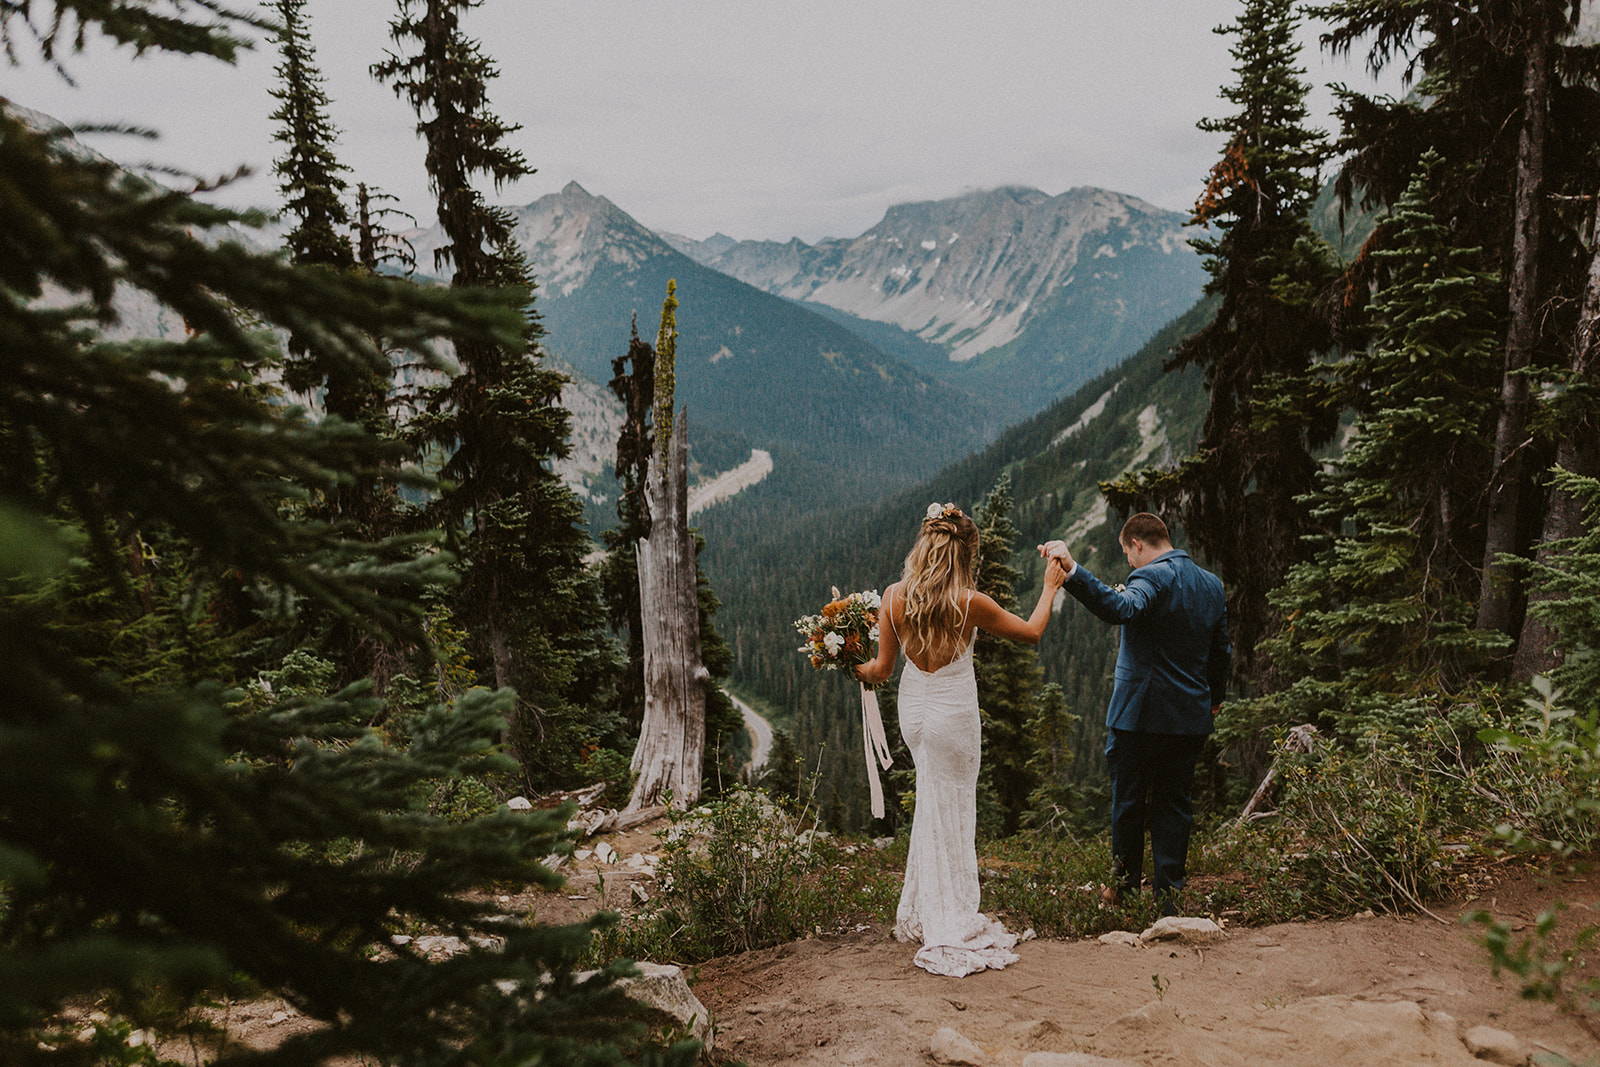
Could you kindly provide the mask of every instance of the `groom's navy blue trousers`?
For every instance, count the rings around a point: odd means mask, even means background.
[[[1114,876],[1119,889],[1135,890],[1141,882],[1146,831],[1150,840],[1153,865],[1153,888],[1157,895],[1184,887],[1187,850],[1193,820],[1191,791],[1196,763],[1206,735],[1153,733],[1110,728],[1106,750],[1112,786],[1111,830]]]

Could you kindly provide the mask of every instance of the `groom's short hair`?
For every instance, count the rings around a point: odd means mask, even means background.
[[[1171,538],[1168,528],[1161,518],[1151,513],[1141,512],[1133,515],[1125,522],[1119,535],[1119,543],[1126,544],[1136,539],[1149,544],[1171,544]]]

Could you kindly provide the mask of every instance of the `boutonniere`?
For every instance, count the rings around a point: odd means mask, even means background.
[[[1118,583],[1113,586],[1114,591],[1120,593],[1125,592],[1126,588],[1125,584]]]

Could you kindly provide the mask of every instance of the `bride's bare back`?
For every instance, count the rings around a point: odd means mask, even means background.
[[[907,658],[922,672],[931,673],[949,665],[963,654],[979,628],[998,637],[1037,644],[1048,623],[1055,594],[1064,582],[1066,573],[1059,562],[1052,560],[1047,569],[1040,597],[1028,619],[1024,619],[1003,608],[988,595],[974,590],[968,590],[966,622],[954,651],[942,664],[922,663],[908,654]],[[878,654],[876,658],[859,666],[855,672],[859,679],[871,685],[886,681],[892,673],[902,646],[899,635],[905,630],[905,607],[901,581],[888,586],[883,596],[884,619],[880,623]]]

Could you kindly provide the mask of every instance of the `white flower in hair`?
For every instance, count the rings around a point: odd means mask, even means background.
[[[946,506],[936,502],[929,505],[926,512],[926,520],[934,520],[941,517]]]

